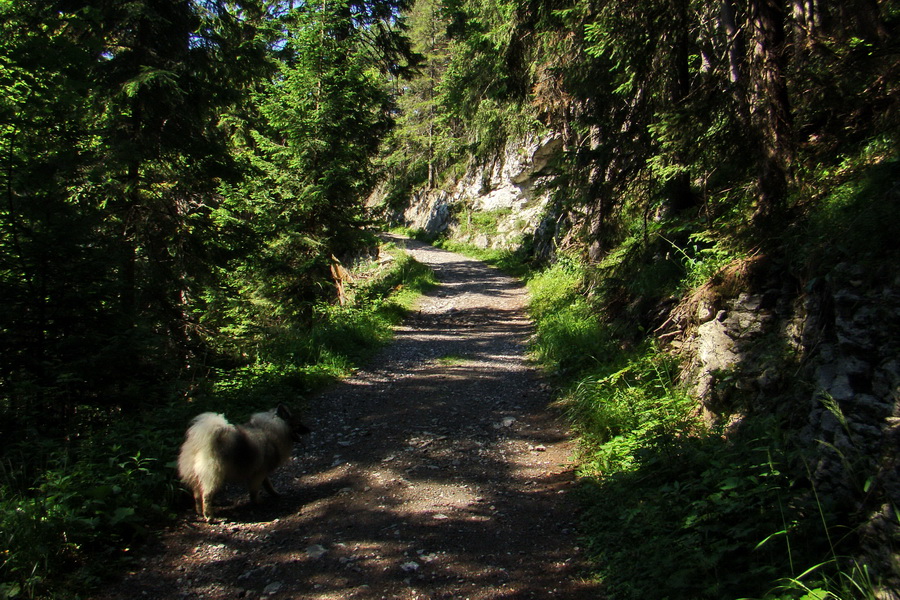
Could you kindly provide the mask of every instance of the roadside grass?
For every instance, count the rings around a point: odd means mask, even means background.
[[[463,365],[472,360],[469,356],[457,354],[449,354],[437,358],[436,362],[444,366],[458,366]]]
[[[464,238],[469,238],[481,235],[492,237],[496,236],[499,232],[499,224],[500,220],[512,214],[512,208],[505,208],[487,211],[481,210],[474,210],[463,204],[454,207],[454,216],[459,226],[459,231],[458,235]]]
[[[108,427],[77,440],[59,441],[44,439],[6,448],[0,464],[0,599],[25,598],[76,598],[108,576],[112,566],[130,560],[132,544],[139,543],[151,530],[172,519],[176,510],[189,510],[190,501],[177,484],[174,461],[189,419],[205,410],[224,413],[231,422],[242,423],[253,413],[286,402],[302,413],[305,396],[350,373],[391,337],[392,326],[400,321],[417,296],[436,283],[431,270],[394,248],[388,264],[366,263],[353,270],[347,305],[318,305],[311,328],[280,330],[252,348],[253,360],[242,367],[211,369],[184,383],[168,405],[149,411],[139,409],[118,416]]]
[[[669,254],[670,267],[657,264],[651,273],[639,273],[642,261],[660,261],[664,254],[646,247],[661,247],[649,236],[644,248],[632,237],[597,266],[567,256],[529,279],[530,310],[536,326],[531,351],[561,389],[559,402],[569,415],[580,440],[579,458],[584,540],[609,597],[624,600],[656,598],[679,600],[758,598],[785,600],[874,598],[868,572],[844,556],[853,550],[852,523],[836,508],[818,497],[803,467],[806,456],[793,442],[790,431],[775,415],[748,417],[727,432],[711,428],[699,417],[697,401],[678,379],[682,364],[654,344],[635,306],[649,306],[675,292],[689,293],[740,253],[705,237],[706,246]],[[682,240],[701,241],[688,233]]]
[[[450,240],[443,239],[433,242],[435,246],[450,251],[459,253],[482,261],[496,268],[513,277],[525,279],[532,273],[532,269],[523,252],[517,250],[501,249],[489,249],[479,248],[475,246]]]

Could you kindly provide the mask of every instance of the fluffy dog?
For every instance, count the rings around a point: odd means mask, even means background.
[[[180,479],[192,492],[197,513],[208,521],[212,519],[211,498],[229,481],[247,485],[252,503],[259,503],[259,491],[262,486],[273,496],[278,496],[269,479],[269,475],[290,458],[293,443],[310,430],[293,416],[287,407],[281,404],[276,409],[254,414],[248,423],[238,426],[231,425],[222,415],[210,412],[201,414],[192,420],[178,458],[178,471]]]

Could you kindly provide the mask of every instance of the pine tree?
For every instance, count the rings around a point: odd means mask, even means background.
[[[435,187],[437,173],[450,162],[453,151],[453,140],[439,102],[440,88],[449,58],[449,39],[446,32],[448,21],[440,4],[434,0],[418,0],[409,13],[411,49],[420,57],[414,76],[403,80],[397,95],[398,114],[395,128],[386,143],[386,152],[391,153],[381,160],[394,190],[403,195],[408,194],[411,186],[423,184],[429,187]]]
[[[295,8],[282,16],[278,71],[254,96],[254,118],[249,143],[242,148],[251,170],[249,177],[226,193],[229,211],[246,213],[255,233],[254,250],[246,253],[229,285],[250,302],[237,304],[249,307],[265,307],[264,311],[244,311],[238,319],[270,325],[306,323],[316,302],[330,298],[331,290],[326,284],[332,257],[353,253],[366,243],[364,201],[374,184],[373,158],[391,125],[392,102],[384,83],[384,72],[401,71],[409,54],[386,19],[396,21],[386,5],[353,5],[331,0]]]
[[[174,377],[196,347],[194,304],[201,285],[210,279],[209,252],[219,234],[209,216],[215,208],[217,182],[234,174],[227,141],[217,124],[221,110],[235,102],[247,77],[222,67],[223,54],[247,58],[247,72],[255,73],[248,44],[222,25],[232,18],[221,5],[215,14],[201,13],[195,3],[152,0],[130,3],[61,1],[50,3],[3,3],[0,84],[7,93],[0,105],[3,161],[2,253],[4,298],[3,344],[14,358],[4,365],[4,393],[17,408],[31,403],[67,420],[78,403],[121,406],[137,395],[148,397],[148,381]]]

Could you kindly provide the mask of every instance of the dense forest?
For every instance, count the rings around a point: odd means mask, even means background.
[[[114,557],[170,513],[176,495],[170,466],[186,417],[212,405],[251,413],[273,397],[292,400],[346,370],[387,335],[400,310],[389,294],[421,285],[426,276],[400,257],[388,271],[373,261],[383,220],[403,211],[415,191],[444,188],[520,139],[551,135],[562,141],[545,184],[550,196],[543,222],[503,258],[533,281],[538,354],[558,377],[585,445],[588,538],[613,597],[732,598],[754,595],[786,598],[875,597],[896,582],[897,513],[888,511],[889,532],[866,537],[858,527],[894,498],[880,472],[897,468],[888,451],[859,471],[858,490],[827,496],[783,428],[798,416],[784,406],[809,395],[806,358],[788,347],[770,357],[798,376],[776,376],[762,402],[723,392],[698,415],[696,398],[677,385],[678,355],[658,342],[670,339],[675,307],[696,311],[702,296],[731,297],[782,282],[784,302],[827,295],[844,286],[896,285],[900,52],[896,37],[900,8],[887,0],[560,0],[520,2],[501,0],[324,0],[310,5],[299,0],[0,0],[0,555],[0,597],[36,597],[97,582],[86,556]],[[887,366],[897,314],[887,311],[883,349],[868,348],[865,359]],[[759,417],[741,435],[723,435],[724,415]],[[877,537],[880,562],[860,550]],[[365,271],[348,290],[347,268]],[[773,538],[806,540],[774,549]]]

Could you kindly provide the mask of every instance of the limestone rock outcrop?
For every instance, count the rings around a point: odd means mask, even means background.
[[[554,159],[562,151],[563,142],[561,136],[550,134],[509,143],[503,152],[490,162],[471,167],[463,177],[439,189],[427,189],[416,192],[399,219],[407,226],[434,236],[447,233],[452,237],[485,248],[508,248],[517,244],[522,236],[534,232],[539,226],[549,199],[549,191],[543,188],[549,177]]]

